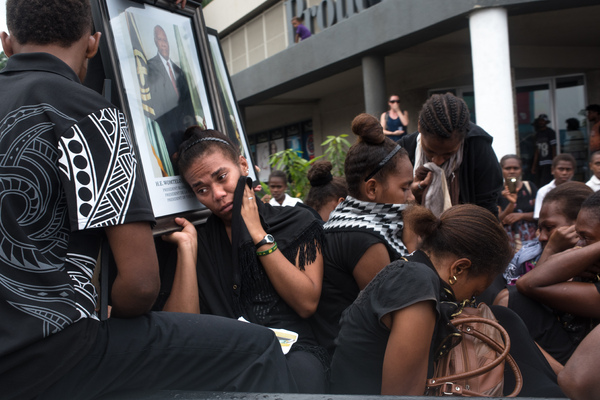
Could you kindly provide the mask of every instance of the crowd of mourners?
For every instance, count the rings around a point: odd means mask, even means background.
[[[595,380],[599,361],[600,245],[600,194],[584,183],[571,181],[576,165],[572,155],[558,154],[551,163],[552,182],[541,188],[522,180],[522,161],[517,155],[495,156],[490,135],[471,121],[467,103],[452,94],[435,94],[426,100],[418,116],[418,131],[409,135],[403,129],[385,130],[386,119],[360,113],[350,124],[356,140],[346,154],[343,177],[333,177],[331,162],[319,160],[308,173],[311,187],[304,203],[286,194],[286,172],[270,174],[271,201],[262,202],[252,184],[249,162],[225,133],[189,126],[177,155],[177,169],[197,198],[212,214],[199,226],[179,216],[174,219],[180,230],[154,239],[154,216],[141,178],[136,175],[136,163],[124,115],[103,97],[81,85],[89,61],[97,52],[100,35],[93,32],[89,0],[7,0],[8,33],[0,34],[9,63],[0,73],[0,218],[0,386],[3,398],[84,399],[130,390],[187,390],[252,392],[423,395],[440,352],[457,331],[448,321],[468,303],[486,302],[511,338],[511,352],[523,375],[522,397],[592,399],[600,397]],[[109,244],[116,273],[111,279],[109,319],[99,321],[97,291],[91,279],[103,242]],[[297,340],[285,354],[272,329],[296,332]],[[511,393],[516,378],[506,371],[504,393]],[[594,168],[595,152],[589,166],[600,180],[600,167]]]

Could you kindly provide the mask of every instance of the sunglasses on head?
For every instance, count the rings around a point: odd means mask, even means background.
[[[389,100],[389,103],[400,103],[400,101],[398,100]]]

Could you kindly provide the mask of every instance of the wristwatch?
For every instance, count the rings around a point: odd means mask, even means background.
[[[271,234],[267,234],[261,241],[256,244],[256,247],[257,249],[266,244],[274,244],[275,242],[274,238]]]

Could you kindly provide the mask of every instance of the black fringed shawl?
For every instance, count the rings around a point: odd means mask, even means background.
[[[301,343],[316,344],[307,320],[303,319],[289,306],[277,294],[256,254],[256,249],[243,220],[241,214],[241,208],[244,185],[252,183],[249,178],[242,177],[238,183],[234,196],[234,202],[232,222],[232,240],[230,245],[223,222],[213,215],[208,220],[206,224],[198,229],[198,238],[199,244],[197,269],[201,312],[238,319],[241,315],[248,321],[269,327],[288,329],[299,333]],[[266,232],[273,235],[280,251],[294,265],[299,254],[299,265],[302,270],[306,264],[315,261],[317,252],[321,250],[324,237],[321,223],[307,210],[299,207],[273,207],[256,199],[263,227]]]

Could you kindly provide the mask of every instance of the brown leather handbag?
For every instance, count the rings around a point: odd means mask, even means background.
[[[451,320],[452,324],[459,330],[463,339],[445,355],[436,362],[433,378],[427,380],[427,395],[440,396],[499,397],[516,397],[522,388],[522,376],[518,366],[510,354],[510,338],[507,332],[496,320],[492,312],[487,305],[480,303],[478,307],[465,307],[462,312]],[[509,396],[503,396],[505,363],[513,370],[516,383],[515,388]]]

